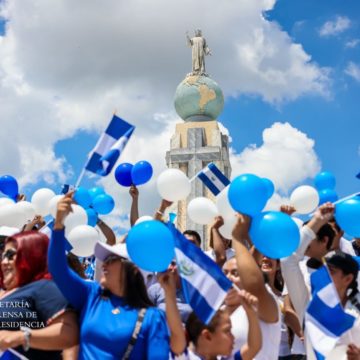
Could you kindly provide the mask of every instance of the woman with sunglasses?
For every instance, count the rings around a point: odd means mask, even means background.
[[[78,341],[78,328],[74,312],[64,311],[67,307],[67,302],[52,280],[47,268],[47,254],[49,241],[46,235],[35,231],[28,231],[8,237],[5,241],[5,247],[1,257],[0,285],[2,289],[0,293],[0,349],[4,350],[10,348],[24,355],[29,359],[62,359],[60,350],[75,345]]]
[[[71,210],[72,192],[59,201],[49,252],[49,269],[58,287],[71,304],[79,313],[80,330],[79,359],[169,359],[169,340],[165,317],[164,313],[153,306],[147,295],[146,289],[142,275],[138,268],[124,257],[126,255],[121,249],[122,244],[112,246],[98,243],[95,248],[95,256],[103,262],[100,283],[85,281],[67,267],[65,253],[64,220]]]

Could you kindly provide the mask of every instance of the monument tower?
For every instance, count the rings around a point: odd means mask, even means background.
[[[224,99],[221,87],[205,72],[205,55],[212,55],[200,30],[196,30],[194,38],[187,37],[187,43],[192,49],[192,70],[178,86],[176,90],[174,99],[176,112],[184,122],[176,124],[175,134],[171,137],[170,150],[166,154],[166,161],[168,167],[181,169],[191,180],[191,192],[187,199],[179,202],[177,206],[177,226],[180,231],[188,229],[198,231],[202,239],[202,247],[206,249],[207,231],[206,226],[195,224],[186,215],[187,204],[194,198],[199,197],[213,198],[213,194],[207,189],[199,179],[193,179],[211,161],[230,179],[231,167],[229,159],[228,136],[221,133],[218,125],[217,118],[223,110]]]

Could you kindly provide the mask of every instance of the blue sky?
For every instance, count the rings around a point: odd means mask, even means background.
[[[166,16],[157,19],[160,34],[167,25],[177,57],[175,61],[167,51],[168,41],[162,48],[156,40],[158,34],[151,26],[156,16],[150,12],[133,20],[142,29],[140,33],[129,22],[123,30],[117,17],[112,28],[104,22],[104,16],[122,11],[132,12],[111,1],[106,8],[99,10],[95,2],[85,10],[79,5],[73,6],[71,15],[68,11],[69,2],[56,2],[59,20],[54,24],[45,1],[22,9],[19,1],[9,1],[4,17],[7,23],[9,33],[4,30],[4,21],[0,22],[0,33],[7,42],[4,47],[10,61],[1,64],[9,84],[14,90],[3,98],[2,103],[19,101],[26,116],[13,109],[0,110],[0,115],[7,120],[25,118],[27,125],[42,121],[38,132],[45,131],[38,139],[36,134],[33,142],[26,142],[27,149],[38,149],[39,153],[49,154],[42,164],[35,153],[29,159],[20,154],[13,157],[23,162],[34,161],[28,169],[8,163],[8,158],[0,158],[1,173],[11,173],[19,179],[29,197],[36,188],[47,186],[59,191],[62,182],[74,183],[85,161],[86,157],[109,120],[114,109],[130,122],[135,121],[138,135],[131,140],[145,146],[146,140],[156,133],[168,137],[160,144],[165,144],[147,159],[146,147],[137,154],[130,148],[122,160],[133,162],[141,160],[155,161],[158,171],[164,167],[164,156],[177,121],[172,102],[176,86],[188,70],[190,52],[184,45],[184,32],[200,24],[214,54],[207,64],[214,79],[223,87],[226,97],[225,108],[219,119],[229,132],[234,152],[241,158],[243,150],[253,143],[259,150],[263,145],[263,130],[271,128],[277,122],[289,124],[315,142],[310,155],[312,169],[299,174],[290,185],[280,188],[283,195],[302,183],[312,183],[317,156],[323,170],[331,171],[337,178],[337,192],[340,197],[360,190],[360,181],[354,177],[360,170],[359,146],[360,60],[360,5],[357,0],[341,1],[292,1],[278,0],[272,9],[271,1],[253,1],[243,0],[239,6],[239,20],[232,15],[233,9],[214,4],[214,12],[218,11],[219,24],[214,24],[214,30],[210,20],[190,16],[190,20],[178,21],[170,8],[163,9]],[[277,50],[255,70],[242,59],[251,45],[251,41],[243,47],[255,26],[264,30],[264,36],[268,41],[253,51],[266,58],[272,43]],[[222,52],[227,35],[243,49],[236,72],[236,84],[224,65],[227,52]],[[281,89],[264,80],[262,70],[275,69],[285,75],[284,85]],[[127,201],[124,189],[114,189],[115,185],[106,180],[101,184],[122,200]],[[291,157],[270,159],[275,163],[284,161],[279,166],[287,167]],[[86,178],[83,183],[87,187],[94,185],[96,180]],[[284,63],[294,61],[294,70],[285,69]],[[156,47],[154,52],[146,50],[149,43]],[[111,43],[111,31],[115,32],[116,43]],[[248,19],[241,18],[241,12],[250,14]],[[302,159],[299,168],[306,166],[306,159]],[[139,64],[135,69],[129,70],[132,63]],[[136,47],[146,47],[137,54]],[[294,50],[293,44],[299,44],[300,49]],[[20,139],[22,130],[21,126],[17,128]],[[228,2],[235,8],[237,2]],[[32,173],[37,165],[40,171]],[[151,205],[156,208],[156,198]],[[145,38],[147,31],[152,37]],[[262,13],[265,19],[259,22]],[[127,35],[122,38],[121,30]],[[144,2],[137,0],[145,8]]]

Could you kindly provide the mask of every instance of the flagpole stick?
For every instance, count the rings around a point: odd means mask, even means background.
[[[79,187],[80,183],[81,182],[84,175],[85,175],[85,172],[86,170],[84,166],[77,180],[75,185],[75,189],[77,189]]]
[[[360,193],[358,192],[356,193],[355,193],[351,195],[345,197],[336,201],[333,203],[334,205],[342,202],[349,199],[354,197],[360,195]]]
[[[11,348],[9,348],[8,351],[12,353],[22,360],[29,360],[29,359],[21,354],[15,350]]]

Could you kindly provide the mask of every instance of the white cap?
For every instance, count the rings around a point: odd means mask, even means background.
[[[116,255],[123,258],[129,259],[129,257],[125,243],[122,243],[111,246],[101,242],[97,242],[95,246],[95,251],[94,251],[96,258],[100,260],[100,261],[104,261],[109,255]]]
[[[5,226],[0,226],[0,236],[11,236],[16,234],[20,232],[18,228]]]

